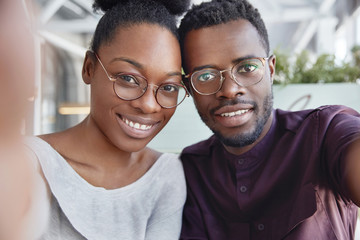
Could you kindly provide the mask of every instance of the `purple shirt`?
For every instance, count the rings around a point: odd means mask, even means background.
[[[188,197],[185,207],[181,240],[248,240],[280,239],[305,240],[353,240],[357,215],[357,207],[349,200],[344,182],[344,162],[346,150],[350,143],[359,137],[360,127],[360,114],[353,110],[342,106],[325,106],[317,109],[297,112],[273,111],[274,116],[271,128],[265,137],[249,151],[239,156],[228,153],[214,135],[207,140],[186,148],[181,155],[188,185]]]

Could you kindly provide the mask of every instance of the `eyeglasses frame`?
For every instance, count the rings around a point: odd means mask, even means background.
[[[141,95],[135,98],[131,99],[126,99],[122,97],[119,96],[115,89],[116,79],[109,74],[96,52],[89,50],[89,51],[93,53],[100,64],[106,75],[111,82],[113,82],[113,89],[116,96],[122,100],[126,101],[130,101],[138,99],[142,97],[146,92],[149,86],[153,86],[156,87],[154,91],[154,96],[156,101],[161,107],[165,109],[169,109],[174,108],[181,104],[185,99],[187,97],[190,95],[186,87],[183,82],[179,83],[170,83],[183,88],[184,88],[185,92],[185,96],[184,97],[177,105],[169,107],[165,107],[159,103],[158,99],[157,98],[157,94],[159,87],[166,84],[167,83],[165,83],[158,85],[153,84],[149,84],[147,79],[144,77],[140,75],[132,73],[128,73],[128,74],[129,75],[142,78],[146,81],[146,87]],[[126,74],[127,74],[127,73],[123,73]]]
[[[215,92],[209,93],[202,93],[197,90],[194,86],[192,78],[193,74],[204,70],[205,69],[198,70],[183,76],[183,78],[188,79],[190,78],[190,82],[192,87],[198,94],[208,96],[206,95],[211,95],[216,93],[219,92],[223,85],[225,78],[223,75],[224,72],[230,71],[230,75],[232,80],[237,84],[242,87],[247,87],[255,85],[261,81],[263,79],[264,75],[261,77],[259,81],[250,85],[245,86],[242,84],[238,82],[233,74],[233,70],[235,66],[237,66],[240,62],[252,59],[257,59],[261,61],[263,66],[265,67],[265,62],[269,60],[269,59],[273,57],[273,55],[272,55],[268,57],[254,57],[246,58],[233,65],[230,69],[220,70],[214,69],[212,70],[217,70],[220,74],[220,83],[219,87]]]

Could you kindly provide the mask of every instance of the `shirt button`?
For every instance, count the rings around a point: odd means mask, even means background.
[[[258,228],[259,231],[263,231],[265,227],[264,224],[258,224],[257,228]]]
[[[240,189],[241,192],[244,193],[247,191],[247,187],[245,186],[241,186]]]
[[[239,165],[243,165],[245,161],[244,159],[239,159],[238,162]]]

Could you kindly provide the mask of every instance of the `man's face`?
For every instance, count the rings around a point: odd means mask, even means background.
[[[209,95],[202,95],[192,89],[192,95],[196,106],[200,116],[206,125],[218,136],[229,152],[236,154],[242,153],[248,150],[264,136],[270,127],[272,118],[272,83],[275,67],[275,56],[265,61],[263,79],[258,83],[248,87],[243,87],[237,84],[230,76],[229,70],[222,74],[225,79],[221,88],[217,93]],[[233,65],[241,59],[253,57],[268,57],[259,35],[255,27],[249,22],[243,19],[227,23],[191,31],[186,36],[184,42],[184,67],[187,74],[193,72],[198,69],[206,69],[211,68],[219,70],[231,69]]]

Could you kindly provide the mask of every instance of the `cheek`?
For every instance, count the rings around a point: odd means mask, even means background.
[[[265,81],[260,84],[262,85],[257,86],[256,91],[257,92],[253,92],[254,99],[257,103],[259,108],[263,110],[264,110],[264,105],[266,98],[267,100],[270,95],[271,97],[272,91],[272,86],[269,81],[271,80],[267,79]]]
[[[216,102],[216,100],[211,98],[211,96],[206,96],[200,95],[196,93],[193,96],[194,102],[197,109],[199,113],[206,114],[209,112],[210,108],[210,104]]]
[[[176,108],[171,108],[173,109],[162,109],[164,117],[164,125],[168,123],[168,122],[171,118],[175,112]]]
[[[100,111],[105,109],[106,108],[116,104],[118,100],[120,100],[115,94],[113,88],[113,84],[109,81],[106,80],[108,79],[93,79],[92,83],[91,84],[91,104],[95,107],[101,107]]]
[[[105,124],[103,127],[106,127],[110,124],[107,124],[111,122],[116,119],[115,110],[119,105],[120,99],[114,97],[111,93],[111,92],[106,89],[100,90],[102,89],[97,89],[93,91],[93,87],[92,89],[91,96],[91,105],[90,109],[91,115],[95,118],[98,123],[103,122],[101,123]]]

